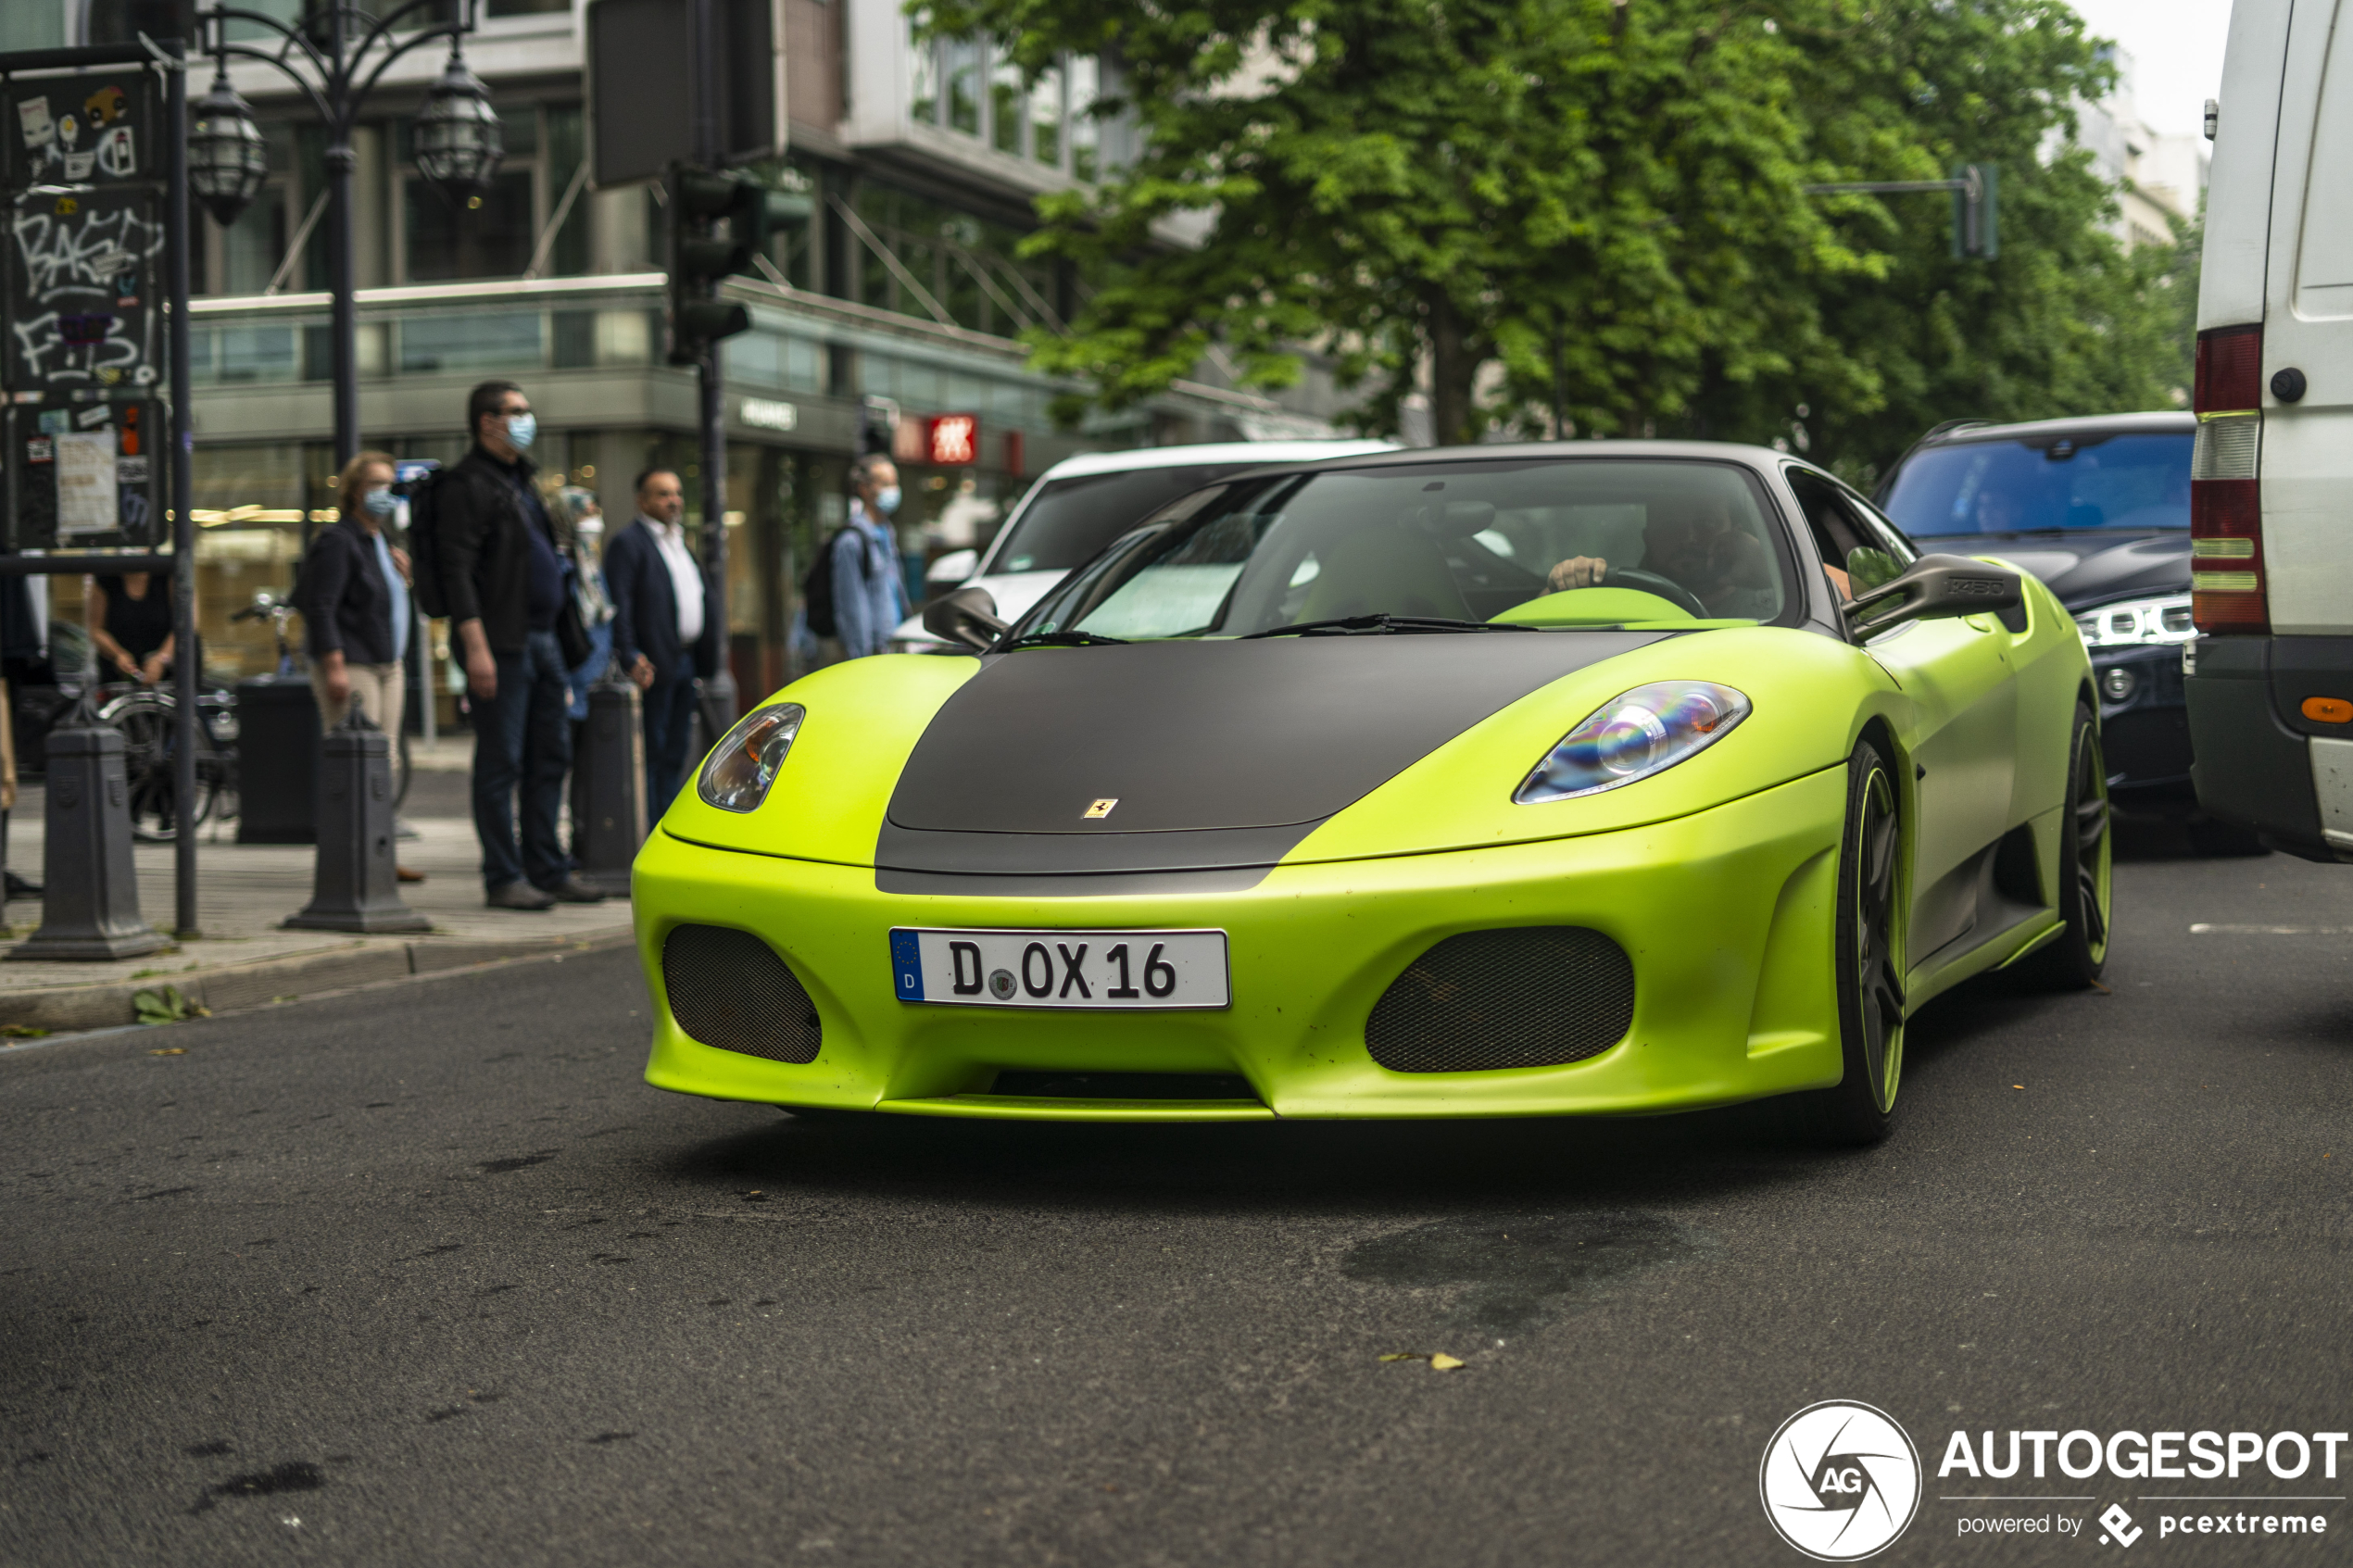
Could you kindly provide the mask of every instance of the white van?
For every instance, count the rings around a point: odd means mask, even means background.
[[[2208,812],[2256,829],[2272,847],[2316,859],[2353,860],[2353,197],[2344,183],[2353,165],[2353,0],[2237,0],[2232,18],[2221,93],[2208,128],[2214,138],[2197,323],[2195,407],[2198,420],[2192,485],[2193,608],[2200,638],[2183,651],[2196,789]]]
[[[1394,449],[1394,443],[1366,440],[1293,440],[1188,445],[1083,454],[1053,465],[1023,497],[985,552],[957,551],[932,563],[925,581],[929,597],[966,584],[988,590],[1001,620],[1016,620],[1062,578],[1169,501],[1243,470],[1266,464],[1311,461]],[[919,615],[908,618],[893,633],[893,651],[926,651],[946,646],[923,626]]]

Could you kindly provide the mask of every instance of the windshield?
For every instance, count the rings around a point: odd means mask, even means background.
[[[1312,622],[1378,616],[1480,623],[1544,598],[1525,619],[1536,624],[1619,624],[1634,621],[1777,618],[1788,599],[1783,561],[1759,483],[1744,467],[1717,462],[1612,459],[1519,459],[1332,470],[1225,485],[1188,496],[1149,521],[1151,526],[1048,596],[1023,623],[1022,634],[1131,638],[1250,634]]]
[[[1916,536],[2104,529],[2142,531],[2187,528],[2193,435],[2185,432],[2123,435],[2071,441],[1958,443],[1920,451],[1902,465],[1884,508],[1903,530]]]
[[[1013,523],[989,571],[996,572],[1065,571],[1092,558],[1105,546],[1169,501],[1253,464],[1227,462],[1214,464],[1189,464],[1058,479],[1046,483]]]

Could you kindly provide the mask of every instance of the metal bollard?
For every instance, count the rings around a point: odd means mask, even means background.
[[[629,893],[631,865],[647,834],[644,739],[639,691],[630,682],[610,675],[589,687],[588,712],[574,759],[572,847],[577,879],[600,892],[624,897]]]
[[[431,920],[409,908],[398,894],[395,853],[389,737],[372,726],[355,702],[345,722],[327,734],[322,742],[316,817],[317,839],[313,898],[306,908],[283,922],[287,928],[372,933],[405,933],[431,931]]]
[[[123,736],[114,729],[90,723],[87,706],[64,727],[52,732],[47,740],[44,867],[46,886],[42,926],[7,956],[19,960],[109,960],[151,953],[167,946],[167,938],[147,923],[140,912],[129,816]]]

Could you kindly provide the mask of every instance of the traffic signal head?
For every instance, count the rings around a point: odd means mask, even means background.
[[[778,228],[807,219],[812,207],[808,196],[766,187],[748,179],[681,166],[673,169],[664,189],[670,244],[670,361],[677,364],[697,363],[717,340],[749,329],[749,317],[744,306],[723,303],[714,296],[722,280],[749,270]]]

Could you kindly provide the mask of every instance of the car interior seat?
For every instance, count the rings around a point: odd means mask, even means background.
[[[1471,612],[1449,566],[1441,542],[1426,530],[1411,523],[1353,528],[1319,553],[1319,571],[1298,614],[1302,621],[1317,621],[1376,613],[1470,620]]]

